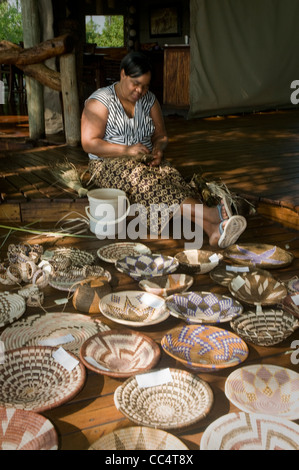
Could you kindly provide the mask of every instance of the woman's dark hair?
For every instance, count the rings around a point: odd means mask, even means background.
[[[148,58],[145,54],[136,51],[132,51],[123,58],[120,65],[120,70],[124,69],[125,74],[135,78],[152,71],[152,67]]]

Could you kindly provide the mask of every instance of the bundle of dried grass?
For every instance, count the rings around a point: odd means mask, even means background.
[[[55,176],[56,182],[58,181],[67,187],[74,190],[78,193],[79,197],[85,197],[89,189],[83,187],[82,179],[85,172],[80,176],[76,166],[72,163],[71,163],[66,158],[64,162],[57,162],[51,169],[52,174]]]

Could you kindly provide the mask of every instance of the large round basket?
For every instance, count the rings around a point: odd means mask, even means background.
[[[144,279],[139,282],[139,287],[148,292],[164,297],[169,296],[175,293],[187,291],[193,283],[193,277],[185,274],[178,274],[174,273],[163,276],[153,277],[149,279]]]
[[[299,374],[289,369],[277,366],[264,364],[259,364],[242,367],[236,370],[231,373],[226,380],[225,385],[225,393],[227,397],[236,407],[245,412],[250,413],[261,413],[288,419],[293,420],[299,419]]]
[[[4,330],[0,337],[4,344],[6,350],[10,350],[30,346],[63,346],[64,349],[78,356],[80,352],[80,348],[87,339],[99,332],[111,330],[110,328],[98,319],[94,319],[81,314],[64,313],[56,312],[52,313],[48,312],[47,314],[36,314],[20,320],[9,326]]]
[[[160,358],[160,348],[152,339],[142,333],[123,329],[125,330],[112,330],[96,334],[87,340],[81,348],[80,355],[82,361],[88,369],[100,374],[121,378],[126,378],[137,373],[142,373],[154,367],[158,362]]]
[[[270,272],[262,269],[251,266],[233,265],[229,264],[222,262],[210,272],[210,278],[215,282],[220,285],[227,287],[231,283],[232,279],[238,276],[245,276],[249,273],[259,274],[266,276],[271,276]]]
[[[120,386],[115,390],[114,399],[116,408],[130,420],[139,425],[164,429],[178,429],[191,425],[207,416],[213,404],[213,394],[209,385],[198,377],[186,371],[175,369],[170,369],[171,377],[171,381],[158,385],[147,387],[143,387],[139,386],[136,376],[129,378]]]
[[[1,424],[0,429],[0,450],[58,450],[58,436],[51,422],[40,414],[31,411],[27,411],[19,409],[0,407],[0,420]]]
[[[247,341],[262,346],[271,346],[280,343],[290,336],[299,326],[299,321],[291,314],[282,310],[272,309],[266,309],[268,310],[256,311],[248,311],[243,315],[232,320],[230,324],[234,331],[247,342]]]
[[[189,325],[175,328],[165,335],[161,341],[161,346],[166,353],[187,367],[197,372],[212,372],[235,366],[243,362],[247,357],[249,353],[246,343],[236,335],[226,330],[212,326],[204,325]]]
[[[294,259],[294,255],[274,245],[266,244],[259,244],[249,243],[240,245],[236,244],[231,246],[224,250],[224,258],[238,264],[247,265],[269,269],[275,269],[284,267],[290,265]]]
[[[5,352],[5,359],[3,364],[0,364],[0,406],[19,409],[41,412],[58,406],[68,401],[76,395],[82,388],[84,384],[86,376],[85,367],[71,353],[67,353],[79,363],[70,371],[58,362],[53,356],[54,351],[57,351],[57,348],[42,346],[32,346],[12,350]]]
[[[299,425],[288,420],[277,417],[260,414],[252,414],[241,412],[237,413],[230,413],[220,417],[208,426],[201,437],[200,450],[253,450],[257,451],[264,450],[299,450]]]
[[[236,297],[240,301],[252,305],[274,305],[279,303],[287,294],[287,290],[284,284],[271,277],[253,273],[250,273],[245,276],[238,276],[232,279],[228,287],[232,295]]]
[[[110,263],[114,263],[119,260],[127,256],[139,256],[145,254],[151,254],[151,250],[145,245],[141,243],[131,242],[118,242],[112,243],[104,246],[97,250],[97,254],[99,258],[106,262]]]
[[[174,258],[169,256],[165,256],[158,254],[152,254],[148,255],[132,256],[127,256],[119,260],[114,264],[117,270],[130,276],[135,280],[139,280],[153,277],[160,276],[172,273],[178,268],[179,262]]]
[[[188,448],[180,439],[165,431],[160,429],[156,429],[140,426],[133,426],[116,430],[100,438],[90,446],[89,450],[115,450],[119,451],[124,450],[156,450],[160,451],[167,450],[165,451],[174,450],[188,450]]]

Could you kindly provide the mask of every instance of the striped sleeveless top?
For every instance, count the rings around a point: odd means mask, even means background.
[[[132,145],[141,143],[152,151],[152,145],[151,138],[155,129],[154,124],[150,116],[150,111],[156,99],[153,93],[149,91],[136,102],[134,117],[129,118],[115,92],[114,84],[97,90],[87,99],[95,99],[101,102],[108,110],[108,118],[105,133],[103,140],[112,143],[127,145]],[[97,155],[89,154],[89,159],[98,159]]]

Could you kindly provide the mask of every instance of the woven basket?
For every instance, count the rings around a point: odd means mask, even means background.
[[[100,332],[109,330],[110,328],[98,319],[94,319],[82,314],[63,313],[57,312],[51,313],[33,315],[22,319],[7,327],[0,336],[0,338],[4,343],[6,350],[10,350],[30,346],[41,346],[43,341],[57,341],[56,346],[61,346],[65,349],[78,357],[80,352],[80,348],[88,338]],[[53,347],[53,344],[47,344]]]
[[[75,248],[61,247],[62,248],[57,248],[51,252],[51,256],[48,260],[54,268],[60,270],[65,270],[65,268],[76,267],[83,267],[87,265],[92,265],[95,260],[95,256],[91,253]],[[46,252],[43,254],[46,255]]]
[[[129,256],[119,260],[115,264],[116,268],[121,272],[126,274],[132,277],[133,279],[138,280],[164,275],[172,273],[178,268],[179,262],[174,258],[169,256],[165,256],[158,254],[150,254],[152,255]]]
[[[238,264],[247,265],[269,269],[278,269],[290,265],[294,259],[294,255],[274,245],[264,244],[257,244],[249,243],[240,245],[236,244],[231,246],[224,250],[224,258]]]
[[[44,346],[32,346],[12,350],[5,352],[5,359],[3,364],[0,364],[0,405],[9,408],[23,409],[31,411],[40,412],[59,406],[74,397],[83,387],[86,375],[85,367],[80,363],[70,372],[56,361],[52,355],[56,348]]]
[[[0,429],[0,450],[58,450],[58,436],[51,422],[44,417],[34,412],[11,408],[4,408],[0,407],[0,420],[1,424]]]
[[[179,263],[181,268],[186,272],[193,274],[199,273],[202,274],[209,272],[217,266],[219,262],[223,257],[222,254],[218,254],[211,251],[199,250],[192,249],[194,250],[187,250],[180,252],[175,255],[175,259],[177,259]]]
[[[204,325],[189,325],[175,328],[165,335],[161,341],[161,346],[166,353],[187,367],[197,372],[213,372],[238,365],[246,359],[249,353],[246,343],[240,338],[234,334],[226,330],[212,326]]]
[[[81,348],[80,353],[81,360],[87,368],[97,373],[114,377],[128,377],[138,373],[144,372],[154,367],[160,359],[160,348],[152,339],[141,333],[128,330],[112,330],[100,333],[88,339]]]
[[[174,294],[166,299],[166,305],[172,315],[189,323],[195,324],[206,323],[212,324],[226,322],[243,312],[243,307],[238,301],[227,296],[211,293],[213,292],[186,292],[188,293]]]
[[[294,318],[294,316],[282,310],[269,309],[259,312],[249,311],[239,317],[232,320],[230,324],[234,331],[247,342],[247,341],[262,346],[271,346],[280,343],[290,336],[299,326],[299,321]]]
[[[225,395],[236,407],[245,412],[250,413],[261,413],[273,416],[294,420],[299,419],[299,374],[292,370],[282,367],[266,364],[257,364],[243,367],[235,370],[227,378],[225,384]]]
[[[72,299],[73,305],[76,310],[86,313],[91,314],[96,314],[100,313],[100,299],[111,292],[112,290],[108,280],[98,279],[97,278],[92,280],[85,280],[81,282],[77,285]]]
[[[222,262],[210,272],[210,278],[215,282],[220,285],[227,287],[231,283],[232,279],[238,276],[245,276],[250,273],[254,274],[258,274],[266,276],[271,276],[270,272],[255,267],[249,266],[235,266]]]
[[[168,275],[141,280],[139,283],[139,287],[148,292],[152,293],[156,295],[165,296],[171,295],[175,293],[187,291],[193,283],[193,277],[185,274],[178,274],[174,273]]]
[[[176,369],[169,369],[173,380],[164,384],[150,387],[139,387],[136,376],[129,378],[120,386],[115,390],[114,399],[116,408],[129,419],[137,424],[155,428],[168,429],[179,429],[193,424],[206,417],[212,407],[213,401],[213,394],[209,385],[198,377],[188,372]]]
[[[144,254],[151,254],[151,250],[145,245],[140,243],[130,242],[120,242],[118,243],[113,243],[102,247],[96,252],[99,258],[106,262],[113,263],[127,256],[138,256]]]
[[[282,301],[281,305],[282,309],[298,318],[299,318],[299,305],[296,305],[296,304],[294,300],[294,296],[297,297],[298,293],[294,294],[290,294],[285,297]]]
[[[117,451],[126,450],[157,450],[161,451],[166,450],[188,450],[188,448],[181,440],[169,433],[160,429],[156,429],[139,426],[134,426],[116,430],[102,437],[90,446],[89,450],[119,450]]]
[[[0,327],[1,327],[13,322],[21,317],[24,313],[26,309],[26,303],[25,299],[21,296],[17,294],[11,294],[8,292],[0,292]]]
[[[229,413],[217,419],[207,427],[202,436],[200,446],[200,450],[253,450],[257,451],[264,450],[299,450],[299,425],[288,420],[261,414],[251,414],[240,412],[238,413]]]
[[[272,305],[280,303],[287,294],[287,290],[284,284],[271,277],[253,273],[250,273],[245,276],[239,277],[235,277],[228,286],[231,293],[233,295],[240,301],[250,305]]]

